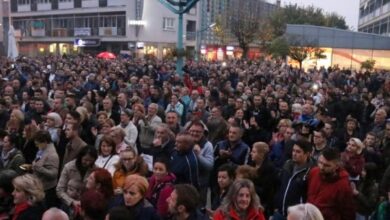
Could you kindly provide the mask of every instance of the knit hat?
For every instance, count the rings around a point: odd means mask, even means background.
[[[149,184],[146,178],[137,174],[134,174],[127,176],[125,180],[123,188],[125,189],[129,188],[133,186],[136,186],[139,190],[142,196],[145,196],[147,190],[149,186]]]
[[[47,118],[50,119],[54,120],[55,124],[55,128],[56,126],[57,128],[62,126],[63,121],[61,117],[58,113],[54,112],[51,112],[47,114]]]

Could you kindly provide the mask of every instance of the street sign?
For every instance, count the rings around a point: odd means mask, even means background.
[[[80,47],[96,47],[100,46],[100,39],[86,39],[76,38],[74,41],[74,45]]]

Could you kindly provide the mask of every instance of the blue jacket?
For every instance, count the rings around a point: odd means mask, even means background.
[[[193,151],[192,149],[188,151],[183,152],[175,149],[172,153],[171,158],[170,166],[171,168],[171,172],[175,174],[176,178],[176,183],[179,184],[192,184],[194,187],[199,188],[199,163],[196,155]]]
[[[236,165],[242,165],[247,164],[249,155],[249,147],[247,144],[240,140],[235,146],[231,146],[229,141],[228,140],[224,140],[219,142],[218,142],[215,147],[214,155],[215,159],[215,168],[217,168],[221,165],[226,163],[231,162]],[[219,154],[220,150],[230,150],[232,155],[228,158],[221,158]]]

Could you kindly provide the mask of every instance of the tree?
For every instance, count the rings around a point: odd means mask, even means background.
[[[304,24],[320,26],[333,27],[344,29],[348,29],[348,26],[346,25],[345,18],[334,13],[325,14],[322,9],[313,7],[314,6],[304,7],[299,6],[296,4],[292,4],[282,7],[277,10],[269,16],[269,21],[272,25],[273,29],[273,35],[277,37],[283,35],[285,31],[286,24]]]
[[[243,51],[243,57],[247,57],[249,49],[249,45],[258,39],[258,38],[262,24],[262,18],[263,20],[265,15],[264,10],[264,4],[265,4],[263,0],[244,0],[246,1],[238,0],[230,0],[224,15],[227,29],[237,40],[240,46]]]
[[[361,69],[365,69],[369,71],[373,70],[376,62],[376,60],[370,59],[367,60],[361,63]]]
[[[215,21],[215,25],[212,30],[213,30],[214,34],[218,39],[223,46],[226,42],[228,37],[227,28],[228,30],[225,18],[224,19],[223,15],[217,15]]]
[[[281,37],[278,37],[272,41],[268,49],[268,53],[274,58],[285,58],[289,53],[289,47],[288,43],[285,38]]]
[[[290,58],[299,62],[299,66],[300,70],[302,67],[302,63],[305,59],[309,58],[310,59],[322,59],[326,58],[326,55],[325,55],[323,50],[315,46],[315,43],[309,42],[306,41],[301,39],[297,39],[290,35],[289,39],[290,45],[289,50],[289,54]]]

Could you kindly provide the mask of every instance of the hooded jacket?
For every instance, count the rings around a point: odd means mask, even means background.
[[[325,219],[338,220],[349,220],[355,219],[355,214],[354,199],[347,172],[343,169],[338,169],[336,176],[329,180],[324,180],[320,173],[320,169],[318,167],[314,167],[310,172],[308,180],[308,191],[307,195],[308,197],[307,202],[311,203],[319,208]]]
[[[277,192],[276,202],[275,206],[283,216],[287,216],[287,207],[305,202],[306,202],[307,196],[307,183],[308,175],[312,166],[315,164],[311,160],[308,162],[294,173],[294,163],[292,160],[288,160],[283,167],[281,174],[281,178],[280,180],[281,184],[278,194]]]
[[[176,179],[175,175],[172,173],[168,173],[162,180],[158,181],[154,175],[149,179],[149,187],[146,193],[146,197],[145,198],[156,208],[157,212],[160,216],[164,217],[168,215],[168,206],[167,199],[171,194],[174,189],[174,185],[173,185]]]

